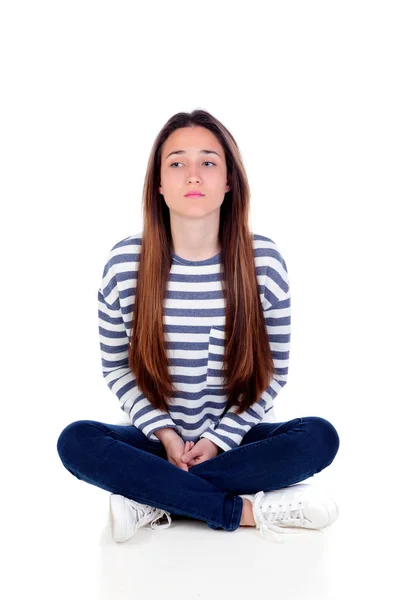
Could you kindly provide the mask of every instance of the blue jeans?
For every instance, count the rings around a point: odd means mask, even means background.
[[[290,420],[286,422],[260,423],[252,427],[243,438],[240,445],[213,458],[193,466],[187,472],[169,462],[162,442],[150,441],[136,426],[108,424],[91,420],[81,420],[73,422],[66,426],[58,437],[57,448],[60,459],[67,470],[79,479],[108,491],[169,512],[173,516],[182,516],[204,521],[210,528],[231,531],[239,528],[244,500],[238,494],[254,494],[260,491],[276,490],[302,481],[325,469],[334,459],[340,443],[337,431],[330,422],[320,417],[309,416]]]

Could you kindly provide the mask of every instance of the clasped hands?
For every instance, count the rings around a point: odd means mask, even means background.
[[[206,438],[201,438],[197,443],[191,442],[184,442],[178,435],[170,440],[168,442],[165,448],[167,455],[168,461],[182,469],[188,471],[190,467],[194,466],[217,456],[218,455],[219,447],[210,440]]]

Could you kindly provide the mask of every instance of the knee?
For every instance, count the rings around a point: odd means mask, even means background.
[[[76,452],[79,452],[79,447],[83,439],[87,438],[89,429],[93,427],[93,421],[87,420],[78,420],[67,425],[60,433],[57,440],[57,451],[60,458],[64,465],[67,465]]]
[[[333,461],[338,451],[340,444],[340,439],[336,428],[327,420],[321,417],[312,416],[303,418],[307,423],[315,443],[319,451],[325,458],[328,466]]]

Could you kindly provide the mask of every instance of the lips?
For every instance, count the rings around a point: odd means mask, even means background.
[[[190,192],[184,195],[187,197],[191,197],[194,196],[192,197],[204,196],[204,194],[200,192]]]

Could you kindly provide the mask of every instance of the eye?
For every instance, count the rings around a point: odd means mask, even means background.
[[[170,166],[172,167],[177,164],[183,164],[179,162],[172,162]],[[215,166],[216,166],[216,164],[210,161],[205,161],[203,164],[207,163],[212,164]]]

